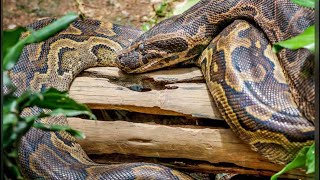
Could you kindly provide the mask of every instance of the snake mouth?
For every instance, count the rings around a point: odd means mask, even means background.
[[[136,69],[138,69],[141,65],[140,61],[141,57],[141,56],[138,52],[134,51],[127,53],[122,53],[117,56],[116,61],[115,61],[118,67],[122,70],[128,73],[130,73]]]
[[[155,66],[158,64],[165,64],[161,62],[167,54],[166,52],[160,52],[162,51],[144,49],[142,44],[141,46],[141,44],[132,47],[119,52],[115,62],[120,69],[128,73],[140,73],[148,71],[155,69],[159,66]]]
[[[160,59],[154,60],[149,62],[145,64],[143,63],[141,55],[138,54],[140,53],[133,53],[129,54],[123,54],[119,55],[117,59],[116,58],[116,63],[118,67],[119,68],[123,71],[127,73],[141,73],[153,70],[153,69],[157,69],[157,68],[161,61]]]

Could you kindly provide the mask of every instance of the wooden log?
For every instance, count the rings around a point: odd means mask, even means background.
[[[274,164],[269,162],[253,151],[233,134],[229,129],[222,129],[194,126],[185,127],[158,125],[142,123],[136,123],[121,121],[92,121],[75,118],[68,118],[69,125],[74,128],[83,131],[86,135],[86,139],[79,142],[86,152],[90,155],[106,155],[121,154],[126,156],[143,157],[154,158],[159,159],[156,161],[152,161],[176,168],[210,173],[229,172],[241,174],[271,175],[280,170],[283,166]],[[284,177],[299,178],[306,179],[307,177],[302,171],[294,170]],[[98,162],[109,162],[110,159],[101,160]]]
[[[88,154],[95,160],[102,163],[120,163],[141,161],[157,163],[183,170],[206,173],[216,173],[227,172],[239,174],[249,174],[270,176],[280,170],[283,166],[271,163],[253,151],[233,134],[230,129],[225,129],[219,125],[214,127],[196,126],[189,125],[185,126],[171,126],[143,123],[137,123],[121,121],[90,121],[77,118],[69,118],[68,122],[72,127],[82,131],[86,134],[87,140],[78,141]],[[131,75],[122,73],[119,69],[112,67],[97,67],[86,70],[74,80],[70,90],[71,97],[88,105],[93,109],[108,109],[125,110],[152,114],[182,116],[197,118],[204,118],[222,120],[211,97],[199,68],[185,68],[157,71],[149,73]],[[302,171],[296,170],[289,173],[283,177],[305,179],[311,178]]]
[[[70,96],[78,101],[86,104],[93,109],[115,109],[154,114],[188,116],[215,119],[222,119],[208,91],[200,70],[197,68],[183,68],[168,70],[157,71],[149,73],[131,75],[125,74],[115,67],[98,67],[92,68],[85,71],[78,77],[73,82],[70,89]]]

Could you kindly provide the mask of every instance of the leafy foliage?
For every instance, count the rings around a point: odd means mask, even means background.
[[[172,16],[172,12],[171,1],[173,0],[164,0],[158,5],[153,6],[153,7],[155,14],[151,17],[150,17],[148,21],[142,25],[142,29],[143,31],[147,31],[153,26],[159,22],[167,18]]]
[[[302,6],[311,8],[315,8],[315,0],[293,0],[291,1],[297,4]]]
[[[312,52],[314,53],[315,45],[315,25],[308,27],[304,32],[299,35],[284,41],[279,42],[274,44],[273,49],[276,53],[277,52],[283,48],[287,48],[293,50],[299,49],[300,48],[304,48],[308,49]]]
[[[201,0],[188,0],[181,4],[176,6],[174,9],[171,4],[172,4],[174,0],[164,0],[160,4],[153,7],[154,9],[155,14],[151,17],[150,17],[148,21],[142,25],[141,29],[144,31],[147,31],[156,24],[165,19],[170,17],[174,15],[177,15],[182,13]]]
[[[271,177],[271,180],[275,180],[281,175],[293,169],[299,168],[303,168],[307,170],[307,174],[314,173],[315,171],[315,144],[311,145],[313,146],[307,146],[301,149],[293,161],[286,165],[282,170],[275,174]]]
[[[11,37],[9,38],[5,38],[4,40],[3,47],[3,51],[6,55],[7,53],[9,48],[13,46],[19,41],[20,35],[22,33],[26,31],[27,31],[27,29],[23,27],[19,27],[13,30],[4,31],[3,34],[4,37]]]
[[[8,39],[14,38],[15,40],[19,39],[19,36],[14,36],[25,30],[23,29],[18,29],[14,31],[4,33],[4,35],[12,35],[4,39],[4,44],[8,44],[3,46],[6,47],[5,52],[3,65],[5,70],[8,70],[12,68],[17,61],[25,45],[42,41],[49,38],[50,37],[60,31],[67,28],[71,22],[72,23],[78,16],[78,15],[74,13],[70,13],[62,18],[57,20],[48,26],[37,31],[30,30],[31,34],[25,38],[20,40],[15,43]]]
[[[62,30],[66,29],[79,15],[73,13],[65,16],[57,20],[51,24],[37,31],[29,30],[31,33],[26,37],[20,40],[21,33],[26,31],[25,27],[9,31],[4,31],[4,71],[2,70],[4,77],[4,85],[8,90],[4,96],[3,113],[3,137],[4,159],[5,178],[14,179],[23,179],[18,165],[17,164],[18,152],[17,147],[23,135],[28,132],[31,127],[33,127],[47,131],[65,131],[78,138],[85,138],[84,134],[67,126],[55,125],[48,125],[40,122],[36,122],[37,119],[52,116],[62,115],[67,116],[88,115],[91,119],[95,119],[95,117],[87,106],[78,103],[69,97],[66,92],[61,92],[53,88],[50,88],[41,92],[32,92],[31,90],[27,90],[18,97],[15,94],[16,88],[11,81],[8,75],[8,71],[13,67],[18,60],[21,53],[25,45],[43,41]],[[21,116],[22,111],[27,108],[34,107],[44,108],[49,110],[33,116]]]

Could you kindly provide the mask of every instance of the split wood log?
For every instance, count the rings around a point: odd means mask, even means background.
[[[227,172],[241,174],[272,175],[283,168],[283,166],[274,164],[269,162],[253,151],[233,134],[230,129],[219,129],[207,127],[193,126],[181,128],[176,126],[174,127],[142,123],[136,123],[121,121],[93,121],[76,118],[68,118],[69,125],[74,128],[80,130],[85,133],[87,138],[79,141],[80,144],[89,155],[105,155],[104,159],[95,158],[101,163],[110,163],[110,159],[105,159],[105,157],[115,154],[123,154],[122,158],[130,159],[131,156],[140,157],[145,157],[159,159],[156,161],[149,161],[163,164],[174,168],[211,173]],[[284,177],[306,179],[307,177],[302,171],[294,170]],[[124,163],[129,161],[120,161]]]
[[[179,115],[205,118],[216,119],[222,119],[217,109],[207,88],[199,68],[183,68],[168,70],[157,71],[149,73],[130,75],[132,74],[125,74],[115,67],[96,67],[84,71],[80,76],[76,78],[72,84],[69,92],[71,97],[78,101],[86,104],[93,109],[115,109],[146,113],[166,115]]]
[[[217,125],[213,127],[197,126],[169,126],[144,123],[139,123],[120,121],[92,121],[69,117],[68,122],[73,127],[86,133],[87,139],[79,142],[87,153],[96,161],[103,163],[115,163],[141,161],[157,163],[178,169],[208,173],[214,173],[227,172],[239,174],[271,175],[280,170],[283,166],[272,164],[253,151],[229,130]],[[87,104],[92,109],[102,109],[125,110],[150,114],[192,117],[197,120],[203,120],[202,118],[218,120],[213,122],[223,122],[211,97],[199,68],[184,68],[158,71],[141,74],[125,74],[115,67],[95,67],[84,71],[73,82],[70,89],[70,96],[80,102]],[[288,172],[285,177],[304,179],[308,178],[305,173],[299,170]]]

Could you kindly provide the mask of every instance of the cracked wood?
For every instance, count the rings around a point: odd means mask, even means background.
[[[89,155],[99,155],[91,157],[96,161],[103,163],[118,162],[143,161],[163,164],[174,168],[211,173],[230,172],[240,174],[248,174],[265,175],[270,176],[284,167],[269,162],[252,150],[232,133],[230,129],[220,129],[207,127],[193,126],[184,126],[186,127],[160,125],[141,123],[136,123],[121,121],[95,121],[76,118],[68,118],[68,122],[70,126],[85,133],[87,139],[78,141]],[[294,170],[282,177],[301,178],[307,179],[305,173],[298,170]],[[125,155],[115,159],[111,159],[115,154],[120,154]],[[131,157],[143,157],[148,159],[134,159]]]
[[[183,68],[167,70],[163,70],[149,73],[139,74],[125,74],[115,67],[95,67],[85,71],[78,77],[73,82],[70,89],[70,96],[78,101],[86,104],[93,109],[110,109],[125,110],[144,113],[167,115],[177,115],[222,120],[212,99],[207,88],[199,68]]]

